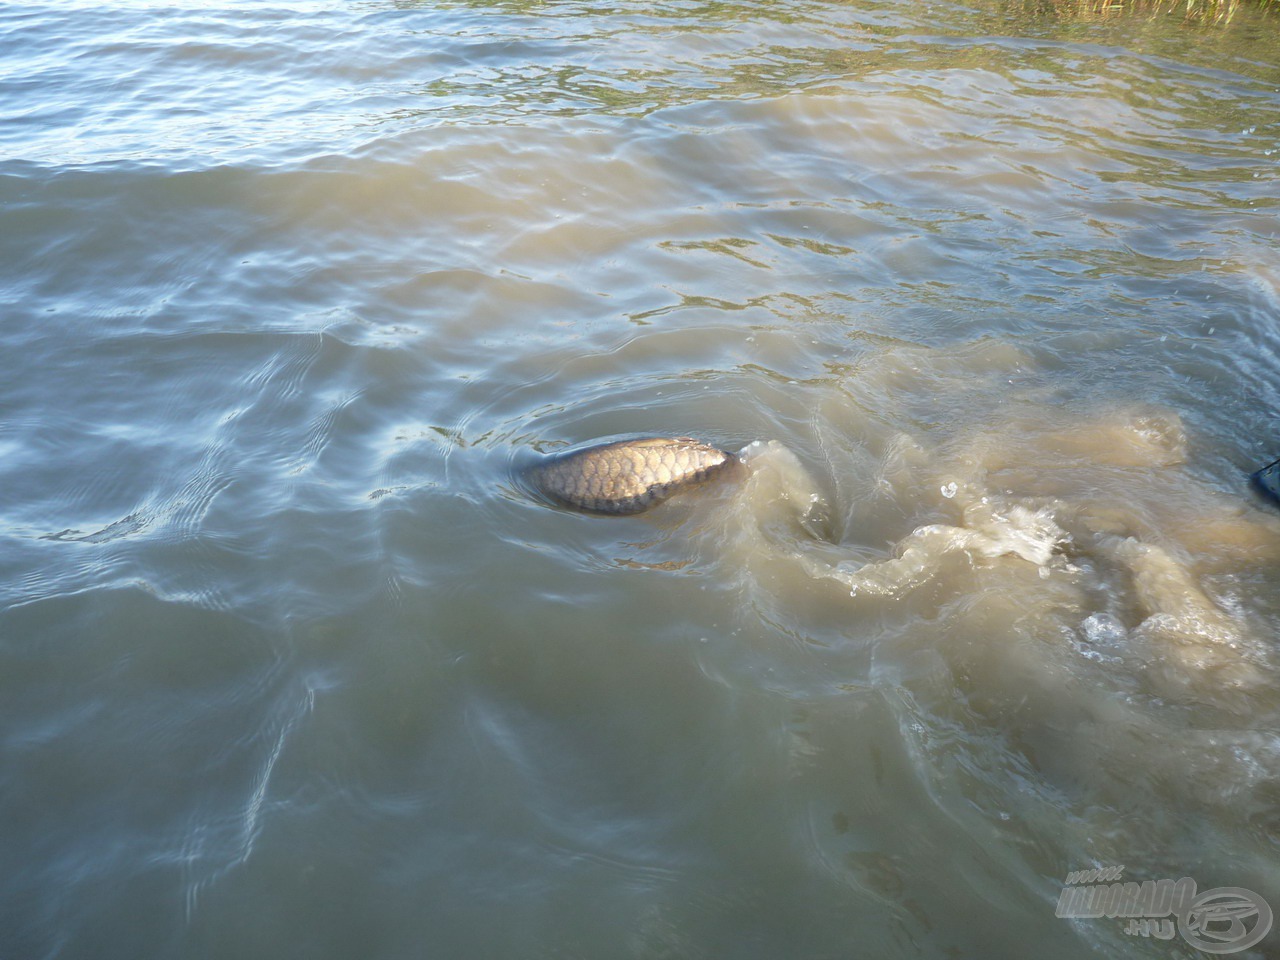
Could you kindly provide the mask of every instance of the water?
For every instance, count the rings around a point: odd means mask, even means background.
[[[1067,872],[1124,864],[1126,880],[1177,878],[1254,890],[1280,910],[1280,514],[1248,491],[1245,474],[1279,455],[1280,22],[1245,5],[1224,25],[1153,13],[1080,17],[1043,3],[385,3],[58,3],[0,4],[0,492],[0,817],[0,954],[7,958],[282,957],[1188,957],[1190,946],[1125,935],[1121,920],[1054,917]],[[539,453],[602,436],[659,433],[748,448],[752,478],[632,519],[585,518],[531,501],[510,472]],[[1276,955],[1277,932],[1244,956]]]

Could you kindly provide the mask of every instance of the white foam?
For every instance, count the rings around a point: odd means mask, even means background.
[[[851,595],[899,596],[936,576],[944,562],[959,555],[972,565],[1011,556],[1036,565],[1044,578],[1056,570],[1075,570],[1057,553],[1059,546],[1069,538],[1055,520],[1051,508],[1045,507],[1034,511],[1020,505],[999,509],[993,508],[988,497],[965,511],[966,525],[931,524],[918,527],[896,545],[893,558],[858,564],[843,562],[834,566],[805,558],[810,575],[840,580],[849,586]]]

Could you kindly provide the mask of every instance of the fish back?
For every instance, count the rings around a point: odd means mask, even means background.
[[[654,438],[610,442],[552,456],[529,471],[529,479],[544,495],[561,504],[587,512],[615,515],[624,515],[642,512],[678,493],[711,481],[736,469],[741,461],[733,454],[690,438]]]

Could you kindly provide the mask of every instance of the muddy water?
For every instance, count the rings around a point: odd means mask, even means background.
[[[7,957],[1166,957],[1199,955],[1187,944],[1125,934],[1123,920],[1054,916],[1069,871],[1124,865],[1126,881],[1194,877],[1200,888],[1245,887],[1280,909],[1280,514],[1249,491],[1245,474],[1279,455],[1280,24],[1245,6],[1226,24],[1148,13],[1090,19],[1047,4],[779,3],[768,4],[294,3],[281,8],[228,1],[195,7],[67,2],[0,7],[0,343],[0,604],[0,953]],[[745,454],[753,473],[630,518],[585,517],[529,499],[514,474],[536,457],[602,436],[690,435]],[[1243,956],[1274,955],[1277,933]]]

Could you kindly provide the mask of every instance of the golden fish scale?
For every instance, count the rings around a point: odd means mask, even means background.
[[[533,471],[534,479],[543,490],[555,498],[580,509],[611,513],[632,513],[642,511],[684,488],[705,482],[737,459],[732,454],[690,439],[647,438],[642,440],[620,441],[561,455]]]

